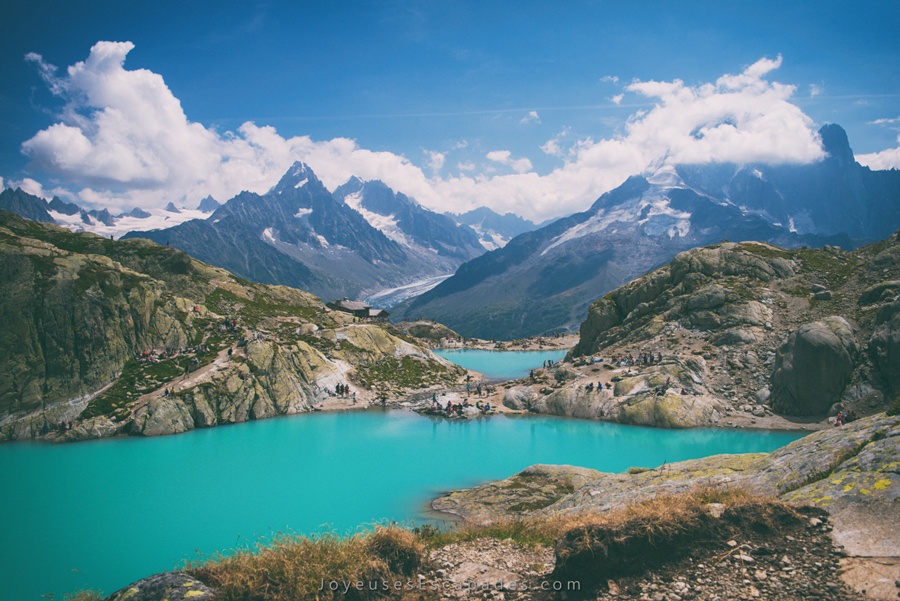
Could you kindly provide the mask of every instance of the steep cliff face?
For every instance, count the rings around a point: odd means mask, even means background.
[[[399,395],[408,390],[457,381],[459,370],[385,324],[355,323],[351,316],[330,311],[314,296],[295,289],[254,284],[194,260],[180,251],[141,240],[112,241],[90,234],[76,234],[54,226],[34,223],[0,211],[0,277],[4,292],[0,305],[0,439],[43,436],[61,420],[74,422],[64,435],[54,431],[51,436],[79,439],[124,433],[155,435],[312,410],[318,404],[333,402],[363,406],[377,397]]]

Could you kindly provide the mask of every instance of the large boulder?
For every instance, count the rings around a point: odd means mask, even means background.
[[[895,301],[880,308],[877,314],[875,328],[869,344],[869,352],[882,377],[893,395],[900,395],[900,301]]]
[[[792,333],[776,354],[775,367],[771,380],[770,404],[775,412],[795,416],[825,416],[832,405],[838,402],[851,377],[859,350],[855,326],[842,317],[831,316],[819,321],[803,325]]]
[[[505,391],[502,400],[502,404],[510,409],[519,410],[530,410],[540,397],[530,386],[515,386]]]

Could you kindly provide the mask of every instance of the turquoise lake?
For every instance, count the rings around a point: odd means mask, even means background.
[[[467,369],[477,371],[484,374],[486,378],[491,379],[509,380],[526,377],[532,368],[540,368],[545,360],[560,361],[565,357],[567,350],[521,351],[499,351],[468,349],[441,349],[433,351],[438,355]]]
[[[4,478],[4,492],[0,497],[0,562],[4,600],[38,600],[50,592],[60,601],[64,592],[91,586],[108,594],[137,579],[181,565],[186,560],[251,544],[278,531],[312,533],[328,527],[346,533],[380,520],[425,521],[428,501],[442,491],[507,477],[534,463],[574,464],[618,473],[632,466],[654,467],[663,463],[727,452],[771,451],[801,437],[800,433],[723,430],[661,430],[538,416],[493,416],[458,423],[397,410],[309,414],[213,428],[170,437],[103,440],[75,444],[9,443],[0,445],[0,471]]]

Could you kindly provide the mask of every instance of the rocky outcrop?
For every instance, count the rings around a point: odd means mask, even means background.
[[[183,572],[172,572],[153,575],[131,584],[107,597],[104,601],[210,601],[215,598],[214,591],[198,580]]]
[[[535,465],[510,478],[442,496],[431,503],[434,509],[463,517],[466,521],[482,524],[514,517],[545,519],[553,516],[603,514],[662,496],[684,493],[700,487],[728,487],[777,498],[798,506],[811,505],[829,512],[833,539],[850,557],[842,563],[845,581],[858,590],[868,590],[870,598],[889,599],[897,595],[893,584],[900,573],[900,533],[895,525],[900,521],[900,416],[887,417],[883,414],[815,433],[769,454],[723,455],[665,465],[652,470],[634,469],[622,474],[603,473],[580,467]],[[560,562],[560,548],[565,549],[565,537],[557,545],[557,571],[566,571],[566,560]],[[584,536],[581,543],[612,539]],[[679,523],[677,529],[690,528],[690,524]],[[650,531],[653,541],[661,533]],[[742,559],[742,566],[754,559]],[[822,524],[818,519],[809,525]]]
[[[678,320],[684,327],[704,330],[717,330],[750,326],[762,326],[771,319],[771,311],[755,299],[746,297],[746,287],[717,283],[724,278],[736,278],[764,282],[795,275],[795,264],[769,250],[775,248],[762,244],[739,244],[724,243],[714,247],[700,248],[680,253],[667,265],[614,291],[591,305],[586,320],[582,323],[579,342],[573,351],[574,356],[588,355],[628,336],[650,316],[657,315],[668,321]]]
[[[784,414],[799,416],[824,416],[832,405],[838,402],[851,377],[859,350],[857,339],[857,328],[843,317],[833,316],[817,322],[804,325],[792,333],[777,352],[775,366],[771,381],[771,395],[769,401],[774,411]]]
[[[881,376],[884,380],[888,388],[888,392],[894,397],[900,396],[900,300],[896,300],[880,308],[876,317],[875,328],[869,344],[869,352]]]
[[[678,494],[699,485],[736,487],[788,500],[813,504],[835,512],[851,506],[882,523],[889,519],[893,524],[900,516],[900,416],[889,417],[881,414],[839,427],[814,433],[769,454],[722,455],[664,465],[655,469],[635,469],[631,473],[613,474],[578,467],[540,465],[532,466],[510,478],[465,490],[452,492],[433,501],[433,509],[454,514],[477,523],[485,523],[507,516],[543,516],[611,511],[662,494]],[[867,533],[882,546],[900,555],[900,535],[894,527]]]
[[[376,394],[395,397],[439,383],[454,385],[462,371],[386,324],[354,323],[354,317],[328,310],[320,300],[300,290],[255,284],[195,261],[182,252],[139,239],[119,241],[32,223],[0,211],[0,278],[5,284],[0,303],[0,440],[43,437],[76,440],[123,434],[154,436],[179,433],[198,428],[310,411],[332,401],[341,386],[340,404],[366,406]]]
[[[702,358],[706,368],[694,371],[695,381],[689,392],[700,392],[713,402],[696,417],[682,423],[715,423],[721,417],[726,425],[762,425],[771,422],[772,413],[821,421],[842,411],[865,416],[884,409],[900,390],[897,302],[900,278],[900,234],[850,253],[835,247],[789,250],[762,243],[723,243],[680,253],[672,262],[596,300],[582,325],[579,341],[567,359],[581,368],[576,387],[598,376],[605,382],[647,377],[657,368],[645,359],[650,354],[677,363]],[[658,417],[661,409],[671,415],[678,398],[640,402],[637,423],[672,423]],[[563,393],[548,379],[550,385],[536,388],[565,402],[546,403],[537,398],[529,399],[529,408],[584,406],[579,394]],[[600,411],[593,402],[590,409],[567,410],[566,414],[636,423],[628,412]]]
[[[567,417],[611,421],[627,424],[667,428],[706,427],[716,425],[726,412],[723,404],[699,385],[704,369],[701,361],[673,362],[652,367],[638,374],[619,379],[611,389],[605,389],[600,383],[595,387],[593,382],[585,385],[581,379],[578,386],[566,386],[546,394],[540,394],[540,386],[523,385],[511,387],[504,392],[502,402],[507,408]]]

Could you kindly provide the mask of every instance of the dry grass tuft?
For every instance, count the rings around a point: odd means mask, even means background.
[[[422,563],[425,556],[425,546],[413,532],[396,527],[388,527],[378,526],[373,533],[366,538],[366,550],[375,557],[385,562],[391,573],[407,576],[413,575]]]
[[[378,527],[375,532],[343,538],[334,534],[326,534],[313,537],[283,536],[253,551],[240,551],[230,556],[220,556],[200,565],[187,567],[186,571],[216,590],[220,599],[231,601],[295,601],[340,598],[364,600],[387,596],[385,588],[405,579],[424,560],[424,547],[411,532],[396,527]],[[328,590],[327,583],[339,583],[338,591]]]
[[[640,502],[616,512],[584,518],[581,523],[571,522],[556,542],[556,565],[552,578],[560,580],[577,579],[587,588],[608,579],[642,571],[689,554],[694,550],[725,541],[743,532],[770,534],[802,524],[804,519],[796,509],[778,501],[733,489],[698,488],[685,494],[662,496]],[[717,518],[710,510],[710,504],[721,504],[721,512]]]

